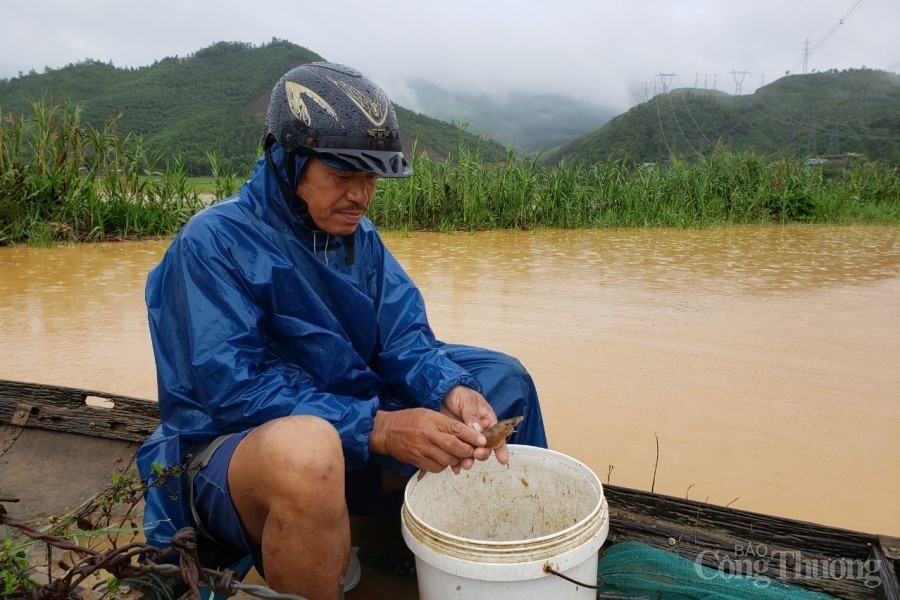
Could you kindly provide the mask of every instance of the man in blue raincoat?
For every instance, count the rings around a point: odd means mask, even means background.
[[[401,150],[400,134],[392,104],[381,89],[357,71],[340,65],[315,62],[290,70],[274,87],[268,111],[265,151],[240,193],[197,214],[176,237],[161,262],[148,276],[146,299],[158,378],[161,424],[139,451],[138,466],[148,483],[144,521],[148,542],[164,549],[178,530],[189,525],[200,532],[201,547],[216,568],[248,553],[272,589],[311,598],[339,598],[350,553],[349,512],[377,512],[386,494],[398,490],[417,469],[432,472],[466,469],[491,455],[481,431],[503,418],[525,415],[511,442],[547,447],[541,414],[533,382],[518,360],[497,352],[438,341],[430,328],[420,292],[385,246],[365,213],[373,198],[378,177],[407,177],[413,172]],[[492,451],[502,464],[509,457],[505,444]]]

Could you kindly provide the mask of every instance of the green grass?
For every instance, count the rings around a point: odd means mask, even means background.
[[[216,189],[215,179],[212,177],[202,176],[200,177],[191,177],[189,180],[195,191],[199,194],[214,194]]]
[[[767,161],[754,154],[734,153],[722,149],[700,162],[675,161],[666,165],[639,165],[627,158],[582,168],[572,167],[548,168],[510,154],[505,163],[488,165],[474,152],[460,146],[450,160],[440,162],[420,153],[413,156],[414,176],[411,180],[384,180],[379,183],[379,194],[369,214],[381,228],[397,230],[479,230],[500,228],[701,227],[790,222],[900,224],[900,180],[897,173],[876,163],[863,163],[834,169],[808,168],[801,162],[786,159]]]
[[[44,246],[59,242],[110,240],[174,234],[206,203],[199,195],[210,192],[222,198],[237,190],[237,176],[220,168],[214,156],[210,156],[214,175],[209,181],[197,182],[189,180],[183,163],[178,157],[164,161],[148,155],[140,137],[132,134],[120,135],[114,119],[98,130],[82,124],[80,108],[33,102],[31,119],[0,115],[0,244],[21,243]]]
[[[438,160],[414,148],[411,154],[415,175],[407,179],[379,181],[379,193],[368,215],[384,230],[474,231],[503,228],[702,227],[765,223],[900,224],[900,180],[897,173],[879,164],[862,161],[840,166],[807,168],[802,162],[785,159],[770,161],[756,155],[720,149],[700,162],[674,161],[665,165],[640,165],[626,158],[584,167],[573,166],[547,167],[509,152],[505,161],[490,163],[482,159],[478,150],[460,142],[448,160]],[[0,244],[23,243],[45,246],[60,242],[122,239],[175,234],[208,200],[209,193],[219,200],[238,191],[240,175],[221,167],[215,154],[207,154],[214,176],[190,179],[181,159],[149,156],[139,136],[118,133],[114,119],[99,130],[81,124],[79,108],[34,102],[31,119],[0,116]]]

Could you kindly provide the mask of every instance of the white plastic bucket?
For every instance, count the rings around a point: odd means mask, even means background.
[[[596,590],[573,583],[547,571],[546,567],[584,584],[597,585],[598,553],[609,531],[608,510],[600,481],[592,471],[582,463],[561,453],[529,446],[509,445],[509,465],[502,466],[492,458],[456,475],[449,470],[412,479],[406,487],[402,518],[402,532],[405,542],[415,555],[419,591],[421,600],[460,599],[522,600],[537,599],[596,599]]]

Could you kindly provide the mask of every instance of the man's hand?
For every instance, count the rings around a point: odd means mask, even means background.
[[[414,408],[395,411],[380,411],[376,413],[373,431],[368,445],[371,451],[390,456],[429,472],[439,472],[451,465],[457,473],[460,465],[466,462],[471,466],[476,450],[483,451],[486,440],[480,432],[450,415],[423,408]]]
[[[447,393],[441,407],[441,412],[459,421],[480,432],[498,422],[495,412],[485,398],[475,390],[464,386],[456,386]],[[474,460],[487,460],[491,454],[491,450],[483,447],[476,448],[472,457],[463,459],[460,464],[452,467],[455,473],[459,473],[460,469],[469,469],[474,464]],[[499,463],[506,465],[508,461],[508,451],[505,441],[493,451]]]

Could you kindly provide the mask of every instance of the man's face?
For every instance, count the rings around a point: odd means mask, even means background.
[[[340,236],[353,234],[374,196],[378,177],[375,173],[352,171],[333,168],[313,156],[309,158],[297,188],[297,194],[306,202],[310,216],[321,230],[332,235]]]

